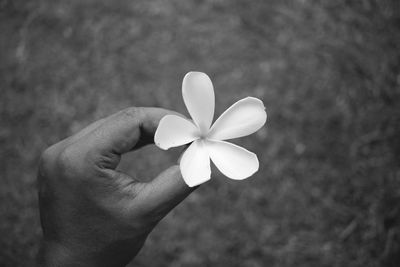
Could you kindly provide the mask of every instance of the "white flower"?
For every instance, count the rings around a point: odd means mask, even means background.
[[[155,145],[165,150],[192,142],[182,156],[180,163],[180,169],[184,180],[188,186],[192,187],[209,180],[211,174],[210,159],[223,174],[232,179],[239,180],[247,178],[256,172],[260,166],[257,157],[254,153],[224,140],[245,136],[253,133],[260,129],[266,122],[267,116],[263,102],[257,98],[247,97],[235,103],[220,116],[211,127],[214,114],[215,99],[213,86],[211,80],[204,72],[190,72],[185,75],[182,85],[182,92],[184,101],[193,121],[174,115],[168,115],[162,118],[155,134]]]

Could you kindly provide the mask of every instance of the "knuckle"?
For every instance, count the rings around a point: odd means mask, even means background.
[[[143,118],[144,114],[144,112],[142,108],[136,107],[131,107],[124,109],[122,112],[123,116],[127,117],[129,119],[133,119],[138,122],[142,120],[140,119]]]
[[[56,150],[54,146],[52,146],[43,151],[40,157],[39,164],[39,173],[43,175],[40,176],[43,176],[50,172],[54,167],[55,163],[55,160],[57,156]]]
[[[69,147],[64,148],[58,155],[56,159],[56,166],[59,172],[65,176],[70,176],[76,173],[76,157],[72,146],[67,146]]]
[[[87,177],[93,174],[92,162],[96,159],[92,159],[94,156],[86,151],[82,144],[71,144],[59,143],[46,149],[41,155],[39,163],[38,174],[39,181],[51,181],[56,178],[59,182],[60,180],[70,181],[78,181]]]
[[[137,114],[138,110],[138,108],[136,107],[130,107],[125,109],[124,110],[123,108],[122,113],[127,116],[131,116],[133,117]]]

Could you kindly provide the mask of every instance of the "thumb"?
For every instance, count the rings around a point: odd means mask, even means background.
[[[144,211],[150,213],[149,216],[153,211],[155,216],[160,216],[160,219],[165,216],[169,212],[192,192],[198,187],[190,187],[184,182],[178,165],[174,165],[163,172],[150,182],[145,184],[137,197],[140,201]]]

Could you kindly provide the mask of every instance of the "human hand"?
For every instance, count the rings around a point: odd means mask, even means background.
[[[50,147],[43,153],[38,173],[39,191],[39,206],[44,238],[40,259],[44,266],[125,266],[139,251],[148,235],[158,222],[193,190],[184,183],[178,166],[173,166],[163,172],[148,183],[143,183],[128,175],[116,170],[123,154],[153,142],[154,133],[161,118],[173,112],[156,108],[130,108],[93,123],[78,133]]]

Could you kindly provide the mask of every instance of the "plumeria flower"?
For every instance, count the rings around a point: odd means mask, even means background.
[[[241,180],[250,177],[259,169],[259,162],[255,154],[239,146],[225,141],[231,139],[245,136],[253,133],[260,129],[266,122],[267,116],[263,102],[256,98],[248,97],[238,101],[225,111],[211,126],[214,116],[215,98],[213,85],[210,79],[204,72],[189,72],[183,78],[182,91],[184,102],[191,116],[194,121],[175,115],[168,115],[162,118],[155,134],[155,144],[162,149],[166,150],[172,147],[180,146],[191,143],[182,156],[180,162],[180,169],[184,180],[188,186],[192,187],[208,181],[211,175],[210,159],[223,174],[232,179]]]

